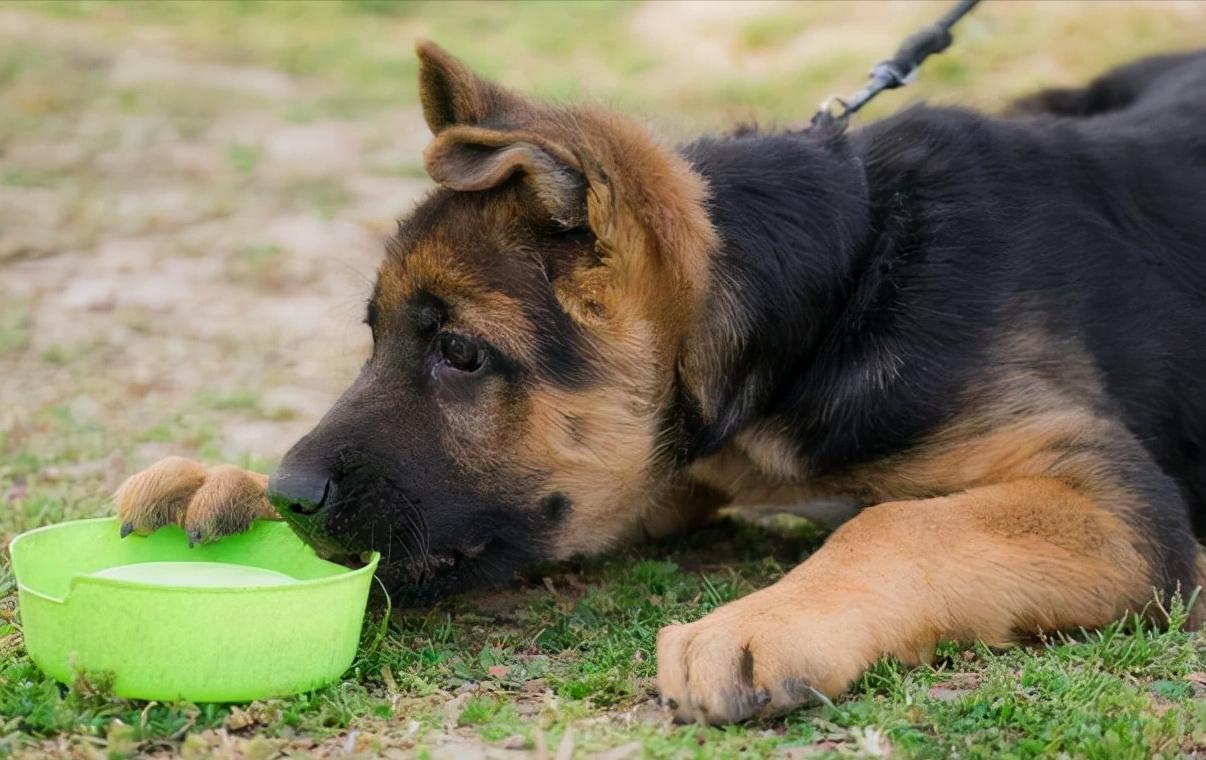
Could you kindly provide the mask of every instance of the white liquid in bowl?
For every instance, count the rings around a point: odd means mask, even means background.
[[[92,573],[92,577],[117,579],[163,586],[228,587],[238,588],[286,585],[297,582],[295,578],[276,571],[250,566],[216,562],[184,562],[162,561],[130,564],[106,568]]]

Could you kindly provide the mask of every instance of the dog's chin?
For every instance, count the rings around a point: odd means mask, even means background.
[[[354,569],[363,568],[376,550],[381,555],[375,574],[396,607],[405,608],[428,608],[443,599],[467,592],[498,589],[512,583],[517,572],[535,561],[523,552],[513,551],[499,541],[490,541],[463,549],[429,553],[421,558],[410,555],[398,557],[394,546],[374,550],[350,551],[342,547],[337,548],[326,542],[311,540],[316,552],[323,559]]]
[[[524,568],[535,564],[538,559],[525,550],[520,550],[500,540],[496,539],[468,547],[430,555],[422,567],[406,566],[396,573],[390,565],[378,570],[378,575],[388,590],[395,605],[401,607],[427,607],[443,599],[464,593],[495,590],[510,585]]]
[[[370,563],[374,553],[371,549],[359,552],[353,552],[326,550],[315,547],[315,553],[321,558],[329,562],[342,565],[352,570],[361,569]]]

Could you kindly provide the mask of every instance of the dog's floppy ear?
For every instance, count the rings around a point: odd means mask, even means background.
[[[424,153],[427,172],[435,182],[455,191],[478,191],[493,188],[517,176],[550,220],[564,228],[574,228],[586,223],[586,184],[578,161],[571,151],[554,141],[520,126],[546,109],[477,76],[460,62],[433,43],[422,41],[416,46],[420,62],[420,95],[426,120],[435,137]]]
[[[532,200],[539,205],[545,216],[563,229],[580,227],[586,223],[586,183],[575,158],[564,148],[538,135],[520,130],[501,131],[469,126],[453,126],[442,131],[424,151],[426,169],[433,180],[449,189],[461,191],[479,191],[495,187],[518,175]]]
[[[420,62],[419,86],[425,118],[435,137],[425,152],[426,170],[437,183],[454,190],[474,191],[490,189],[517,177],[543,213],[563,228],[590,226],[606,269],[606,290],[616,296],[615,302],[635,303],[669,334],[682,331],[701,302],[708,278],[708,256],[718,243],[705,209],[706,184],[675,151],[660,144],[641,126],[617,114],[592,106],[561,107],[533,101],[481,78],[435,44],[421,41],[416,48]]]

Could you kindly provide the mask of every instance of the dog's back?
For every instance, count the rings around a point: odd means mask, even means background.
[[[1144,107],[1171,96],[1170,103],[1160,102],[1158,107],[1174,105],[1178,102],[1202,96],[1201,88],[1206,84],[1206,50],[1149,57],[1118,67],[1081,88],[1055,88],[1044,90],[1018,100],[1011,107],[1011,112],[1017,115],[1051,114],[1065,116],[1090,116],[1126,109],[1143,101]]]
[[[1178,480],[1189,501],[1196,534],[1206,535],[1206,327],[1206,129],[1206,50],[1144,59],[1109,72],[1082,89],[1048,90],[1019,103],[1019,112],[1084,118],[1077,126],[1087,144],[1082,160],[1107,167],[1111,177],[1093,196],[1102,200],[1101,212],[1109,226],[1124,237],[1117,245],[1104,245],[1101,252],[1114,251],[1117,258],[1099,260],[1110,267],[1100,275],[1118,284],[1103,289],[1089,335],[1112,396],[1121,400],[1126,418],[1164,469]]]
[[[931,314],[914,325],[937,348],[930,360],[951,367],[951,380],[914,379],[910,389],[930,381],[936,398],[946,393],[963,398],[987,380],[966,357],[998,351],[990,360],[998,371],[1023,366],[1080,399],[1096,392],[1098,411],[1121,419],[1186,494],[1197,535],[1206,534],[1206,275],[1206,79],[1206,52],[1147,59],[1110,73],[1081,90],[1049,91],[1023,103],[1022,118],[998,119],[953,109],[915,107],[852,136],[867,165],[870,184],[892,189],[875,203],[890,217],[904,187],[922,231],[924,255],[901,263],[893,275],[911,314]],[[1028,344],[1026,350],[989,348],[1004,333]],[[1068,371],[1079,352],[1089,380]]]

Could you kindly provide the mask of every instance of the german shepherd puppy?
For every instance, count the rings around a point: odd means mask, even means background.
[[[434,136],[424,160],[437,189],[414,210],[389,243],[366,314],[375,345],[359,376],[315,429],[292,447],[273,477],[170,458],[131,478],[115,497],[126,533],[180,523],[197,542],[245,529],[252,518],[281,516],[323,554],[342,559],[373,548],[383,554],[380,577],[399,601],[412,602],[505,582],[521,567],[685,529],[727,504],[767,506],[808,515],[818,500],[849,518],[816,553],[774,585],[658,636],[658,686],[678,719],[724,723],[800,704],[816,692],[837,696],[879,656],[924,662],[942,638],[1004,644],[1035,631],[1099,626],[1178,591],[1187,596],[1206,580],[1206,562],[1196,540],[1206,523],[1206,52],[1154,58],[1116,70],[1081,90],[1050,91],[1023,102],[1010,119],[923,105],[849,133],[835,127],[710,137],[671,149],[629,119],[597,107],[539,104],[482,79],[435,45],[419,44],[422,111]]]

